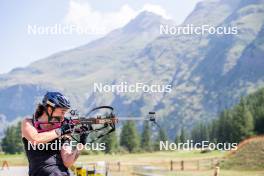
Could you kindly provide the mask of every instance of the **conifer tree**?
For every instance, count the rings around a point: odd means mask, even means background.
[[[149,122],[145,121],[143,127],[143,131],[141,135],[141,149],[143,149],[145,151],[150,151],[152,150],[151,137],[151,133],[150,129]]]
[[[136,128],[135,123],[132,121],[127,121],[124,125],[121,132],[120,141],[120,145],[125,148],[130,152],[136,152],[139,148],[139,137]]]

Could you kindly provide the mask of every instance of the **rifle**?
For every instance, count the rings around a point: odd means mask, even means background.
[[[103,137],[115,131],[116,129],[116,125],[119,121],[126,120],[147,120],[154,123],[155,125],[159,127],[159,126],[156,121],[156,119],[155,112],[149,112],[149,114],[146,118],[138,117],[129,117],[117,118],[114,112],[114,108],[110,106],[100,106],[95,108],[94,108],[87,113],[86,116],[80,116],[77,110],[71,110],[69,113],[70,117],[65,117],[65,120],[62,122],[42,122],[36,121],[35,120],[34,125],[38,132],[43,132],[48,131],[45,129],[41,129],[40,126],[42,125],[51,124],[54,126],[48,130],[59,128],[65,123],[69,123],[72,128],[72,132],[71,136],[75,141],[79,142],[79,140],[74,136],[79,136],[82,134],[86,133],[90,138],[94,138],[88,143],[90,143],[94,142]],[[95,115],[92,116],[91,114],[101,110],[109,110],[105,114]]]

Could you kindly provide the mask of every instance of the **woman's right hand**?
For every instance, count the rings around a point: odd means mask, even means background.
[[[63,124],[61,127],[61,135],[69,134],[73,132],[74,125],[72,124],[66,123],[67,124]]]
[[[61,135],[69,134],[73,132],[74,125],[68,123],[64,123],[60,128],[56,129],[56,134],[57,132],[58,136],[63,136]]]

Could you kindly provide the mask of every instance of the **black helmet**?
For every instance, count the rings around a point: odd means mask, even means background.
[[[70,106],[70,101],[65,96],[58,92],[47,92],[44,97],[42,101],[42,104],[45,106],[49,105],[50,106],[54,108],[64,108],[68,109],[72,106]]]

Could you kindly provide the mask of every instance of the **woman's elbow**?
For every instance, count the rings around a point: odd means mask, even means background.
[[[31,145],[37,145],[41,143],[38,139],[30,138],[31,139],[27,139]]]
[[[44,143],[41,139],[42,138],[35,137],[31,137],[31,139],[29,139],[29,142],[34,145],[36,145]]]

